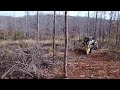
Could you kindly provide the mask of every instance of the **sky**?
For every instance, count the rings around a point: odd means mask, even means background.
[[[17,17],[24,16],[25,15],[25,11],[14,11],[16,12],[12,11],[0,11],[0,15],[5,16],[14,16],[15,15]],[[87,16],[87,11],[68,11],[68,15],[75,16]],[[49,13],[53,14],[53,11],[38,11],[44,13]],[[36,14],[36,11],[29,11],[29,14],[32,15]],[[94,12],[95,11],[90,11],[90,16],[93,16]],[[59,11],[61,12],[57,11],[57,13],[63,14],[63,11]],[[106,18],[110,18],[108,16],[108,14]],[[108,10],[108,12],[109,12],[109,11]]]
[[[14,11],[0,11],[0,15],[7,16],[14,16]],[[25,15],[25,11],[15,11],[15,15],[19,17],[20,16],[24,16]],[[77,11],[69,11],[68,14],[72,16],[75,16],[79,13]],[[53,13],[53,11],[41,11],[39,12],[49,13]],[[85,16],[86,12],[87,11],[82,11],[82,13],[80,13],[82,16]],[[34,11],[30,11],[31,16],[32,15],[37,13]],[[61,12],[62,14],[62,11]]]

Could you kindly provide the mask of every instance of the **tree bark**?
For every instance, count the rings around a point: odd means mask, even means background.
[[[117,22],[117,26],[116,37],[116,44],[117,46],[118,39],[119,27],[119,10],[118,13]]]
[[[38,32],[37,37],[38,42],[39,40],[40,35],[39,28],[39,11],[37,11],[37,34]]]
[[[15,12],[14,10],[14,28],[16,34],[17,32],[16,21],[16,17]],[[13,33],[13,35],[14,35],[14,34]]]
[[[96,11],[96,17],[95,26],[95,30],[94,34],[97,39],[97,34],[96,36],[97,32],[96,34],[97,28],[97,19],[98,11]]]
[[[68,26],[67,19],[67,11],[65,11],[65,45],[64,58],[64,76],[66,79],[67,75],[67,56],[68,44],[68,28],[67,24]]]
[[[26,32],[28,32],[29,34],[28,27],[28,11],[26,11],[26,16],[25,21],[26,19],[25,28],[26,29],[24,34],[25,38],[30,38],[26,36]]]
[[[54,11],[54,15],[53,28],[53,62],[55,59],[55,29],[56,17],[56,11]]]
[[[102,37],[102,41],[106,40],[105,39],[105,23],[106,19],[105,21],[105,15],[106,11],[104,11],[104,16],[103,27]]]
[[[101,32],[102,28],[101,30],[102,26],[102,21],[103,23],[102,16],[102,11],[101,13],[101,17],[99,29],[99,39],[101,43],[102,41],[101,37],[102,39],[102,30]]]
[[[89,35],[89,10],[88,12],[88,17],[87,28],[87,38]]]
[[[109,43],[111,39],[110,35],[111,33],[112,21],[112,14],[113,12],[111,10],[110,16],[109,29],[108,33],[109,35]]]

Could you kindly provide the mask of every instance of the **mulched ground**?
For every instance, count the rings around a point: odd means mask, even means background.
[[[68,78],[73,79],[120,79],[120,53],[107,52],[101,51],[103,52],[97,51],[92,53],[88,55],[85,55],[81,57],[80,55],[78,56],[78,54],[76,54],[76,55],[72,53],[74,53],[73,51],[69,53],[69,58],[72,54],[73,55],[75,56],[72,56],[71,61],[69,59],[68,66]],[[76,59],[75,57],[79,57],[77,60]]]
[[[58,45],[56,46],[56,50],[55,61],[52,60],[52,53],[47,51],[49,49],[46,49],[52,47],[51,44],[42,45],[43,49],[39,48],[37,49],[35,46],[35,44],[29,45],[28,45],[25,43],[18,44],[12,43],[14,44],[6,45],[8,46],[2,45],[0,47],[0,77],[2,77],[12,66],[17,65],[3,78],[6,79],[35,79],[33,78],[42,79],[62,79],[64,74],[63,69],[64,53],[64,49],[63,45]],[[102,50],[94,51],[90,54],[88,55],[86,55],[84,51],[78,50],[70,50],[68,51],[67,70],[67,78],[70,79],[120,79],[120,53],[118,52],[111,52],[106,50]],[[18,62],[24,63],[26,62],[29,66],[30,67],[25,67],[27,66],[21,64],[15,63],[15,61]],[[31,62],[33,58],[34,62],[33,65]],[[7,47],[8,49],[3,48],[3,47]],[[31,56],[34,55],[34,57]],[[41,56],[41,57],[38,56],[42,55]],[[24,61],[24,62],[21,61],[25,60]],[[24,59],[22,58],[25,57]]]

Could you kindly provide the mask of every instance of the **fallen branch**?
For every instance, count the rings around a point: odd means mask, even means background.
[[[3,62],[7,63],[11,63],[10,62],[23,65],[28,66],[28,64],[23,63],[19,61],[1,61],[0,63],[5,63]]]
[[[33,75],[28,71],[22,69],[18,69],[18,71],[21,71],[27,74],[28,74],[33,77]]]
[[[1,78],[2,80],[13,68],[17,65],[13,65],[9,70],[5,72]]]
[[[23,65],[28,67],[28,64],[22,63],[19,61],[14,61],[15,63]]]

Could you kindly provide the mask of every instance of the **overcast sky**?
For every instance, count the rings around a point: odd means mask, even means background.
[[[15,14],[14,12],[14,11],[0,11],[0,15],[7,16],[14,16],[15,15],[16,17],[23,16],[25,15],[25,11],[15,11]],[[87,11],[68,11],[68,15],[75,16],[87,16]],[[39,12],[45,13],[49,13],[53,14],[53,11],[41,11]],[[36,14],[36,11],[29,11],[30,15],[32,15]],[[94,12],[95,11],[90,11],[90,16],[93,16]],[[63,11],[59,12],[59,11],[56,13],[61,13],[62,15]],[[108,14],[106,18],[108,18],[109,20],[109,18]],[[109,12],[108,10],[107,14]]]
[[[13,16],[14,15],[14,11],[0,11],[0,15],[11,16]],[[25,11],[15,11],[15,15],[17,16],[24,16],[25,15]],[[68,14],[72,16],[76,16],[78,13],[78,11],[69,11]],[[52,15],[53,11],[41,11],[39,12],[47,13],[51,13]],[[85,16],[86,12],[87,11],[81,11],[83,12],[79,13],[80,14],[83,16]],[[37,13],[34,11],[30,11],[31,16],[32,15]],[[62,14],[62,11],[61,12]]]

